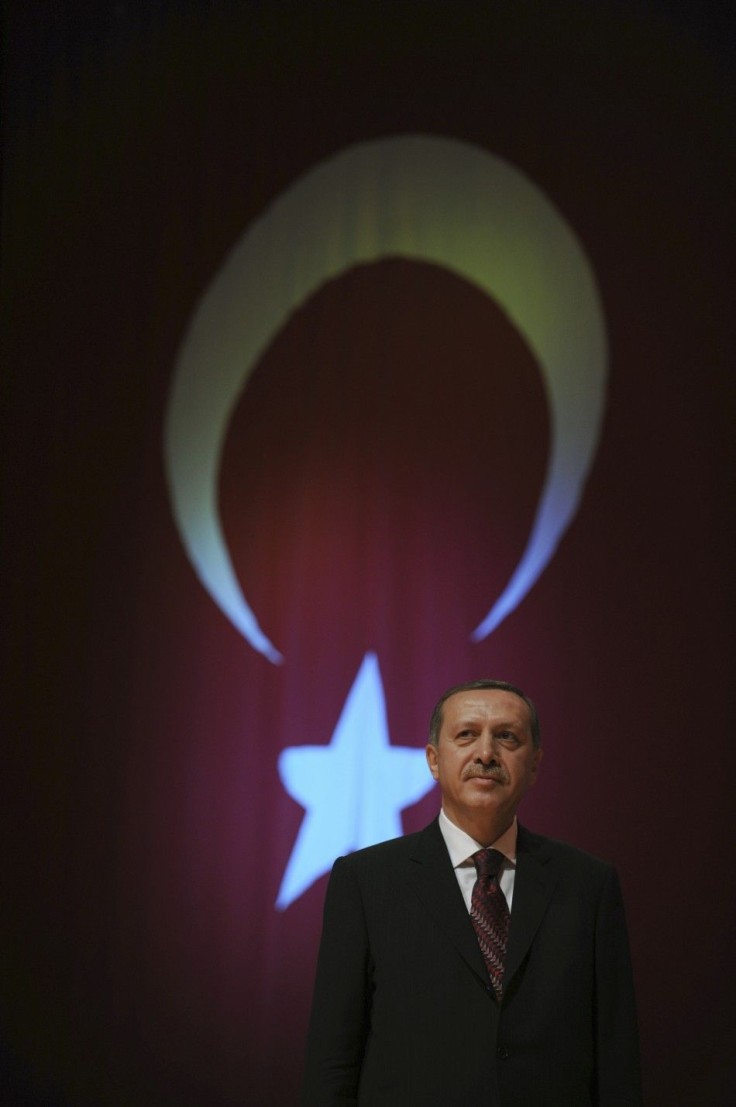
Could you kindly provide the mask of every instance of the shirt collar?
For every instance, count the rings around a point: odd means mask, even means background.
[[[472,854],[484,847],[469,835],[453,823],[442,809],[439,816],[439,827],[448,850],[453,867],[457,869],[460,865],[472,863]],[[507,829],[491,846],[503,854],[509,864],[515,865],[518,825],[515,816],[512,823]]]

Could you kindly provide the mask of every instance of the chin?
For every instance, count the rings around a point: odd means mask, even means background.
[[[500,805],[498,798],[493,796],[473,796],[468,802],[467,806],[475,811],[482,810],[494,811],[499,809]]]

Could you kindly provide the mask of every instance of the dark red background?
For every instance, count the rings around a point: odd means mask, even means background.
[[[2,999],[4,1102],[22,1104],[292,1104],[297,1093],[324,878],[281,914],[272,906],[303,812],[281,787],[275,765],[284,746],[327,743],[365,650],[379,653],[392,742],[421,747],[432,702],[446,685],[481,673],[519,681],[539,703],[546,751],[542,778],[522,811],[527,824],[614,860],[624,883],[638,986],[648,1104],[722,1104],[731,1100],[732,882],[727,861],[733,818],[731,498],[733,403],[733,108],[729,6],[644,4],[41,4],[6,4],[3,217],[4,638],[5,760]],[[350,143],[402,132],[456,136],[510,159],[555,202],[583,242],[598,280],[610,335],[610,385],[602,436],[580,509],[549,567],[517,610],[481,645],[468,640],[521,555],[542,482],[550,435],[541,378],[525,344],[490,300],[442,270],[395,260],[356,270],[320,291],[284,328],[258,367],[231,422],[221,470],[221,511],[234,562],[254,611],[287,662],[275,669],[240,638],[195,578],[170,515],[163,470],[162,421],[177,353],[195,304],[246,226],[303,171]],[[437,809],[435,792],[404,815],[405,830],[421,827]]]

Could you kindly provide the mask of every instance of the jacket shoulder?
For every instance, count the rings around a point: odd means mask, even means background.
[[[443,845],[443,840],[435,819],[430,825],[418,832],[408,834],[363,848],[337,859],[339,863],[347,865],[361,871],[366,871],[405,861],[417,853]]]
[[[563,867],[593,874],[597,873],[601,876],[613,870],[613,864],[566,842],[532,832],[521,826],[519,826],[518,849],[531,854],[541,861],[553,860]]]

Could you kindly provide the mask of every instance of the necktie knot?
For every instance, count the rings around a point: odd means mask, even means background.
[[[478,878],[482,878],[486,877],[493,878],[497,877],[504,861],[504,856],[500,851],[490,848],[483,848],[471,856],[476,868]]]

